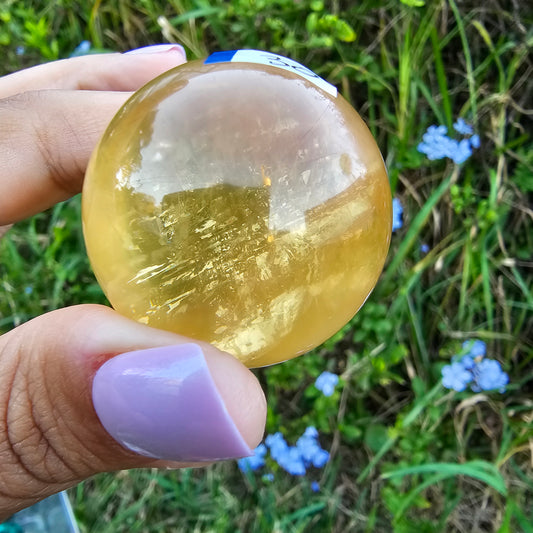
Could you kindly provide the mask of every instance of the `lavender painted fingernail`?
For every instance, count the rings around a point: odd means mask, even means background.
[[[109,360],[97,371],[93,383],[93,403],[97,414],[106,431],[123,446],[142,455],[155,458],[176,461],[209,461],[253,455],[229,414],[212,378],[201,348],[195,344],[182,344],[124,353]]]
[[[173,51],[179,51],[186,59],[186,54],[185,49],[181,45],[174,43],[166,44],[151,45],[135,49],[125,52],[125,55],[149,54],[153,54],[166,52]]]

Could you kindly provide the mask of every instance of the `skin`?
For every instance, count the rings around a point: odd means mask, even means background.
[[[96,371],[108,358],[127,351],[190,342],[187,338],[132,322],[104,306],[80,305],[47,313],[20,326],[0,337],[0,522],[21,509],[100,472],[143,467],[177,468],[194,465],[164,462],[145,458],[123,448],[109,436],[98,420],[91,399],[92,380]],[[81,192],[84,173],[90,154],[111,118],[132,92],[159,74],[186,61],[182,52],[178,48],[165,52],[134,55],[111,54],[80,57],[46,64],[0,78],[0,239],[12,224]],[[262,437],[266,415],[265,399],[256,377],[237,360],[211,346],[198,342],[203,348],[210,371],[229,412],[249,446],[254,449]]]

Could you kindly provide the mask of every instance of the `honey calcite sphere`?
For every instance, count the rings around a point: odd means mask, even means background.
[[[268,52],[244,51],[215,53],[206,60],[190,62],[161,75],[134,94],[113,119],[90,160],[83,191],[83,227],[88,252],[96,277],[114,308],[120,313],[145,324],[211,343],[252,367],[272,364],[303,354],[330,337],[356,313],[374,287],[384,264],[391,236],[391,195],[387,175],[379,149],[361,118],[334,87],[298,63]]]

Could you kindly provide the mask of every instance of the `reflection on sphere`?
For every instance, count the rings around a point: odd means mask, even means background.
[[[383,267],[391,236],[391,199],[387,176],[379,150],[361,118],[341,96],[333,97],[299,75],[269,66],[246,63],[218,63],[207,65],[198,60],[169,71],[135,93],[114,118],[90,161],[83,192],[84,231],[89,256],[99,282],[115,310],[140,322],[211,343],[241,359],[248,366],[268,365],[302,354],[326,340],[355,314],[374,286]]]

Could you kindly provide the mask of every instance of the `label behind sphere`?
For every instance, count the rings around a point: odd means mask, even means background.
[[[323,79],[308,68],[293,60],[280,55],[268,52],[256,50],[234,50],[232,51],[226,51],[216,52],[207,57],[204,64],[209,64],[225,62],[234,62],[251,63],[267,65],[293,72],[306,79],[332,96],[337,97],[337,88]]]

